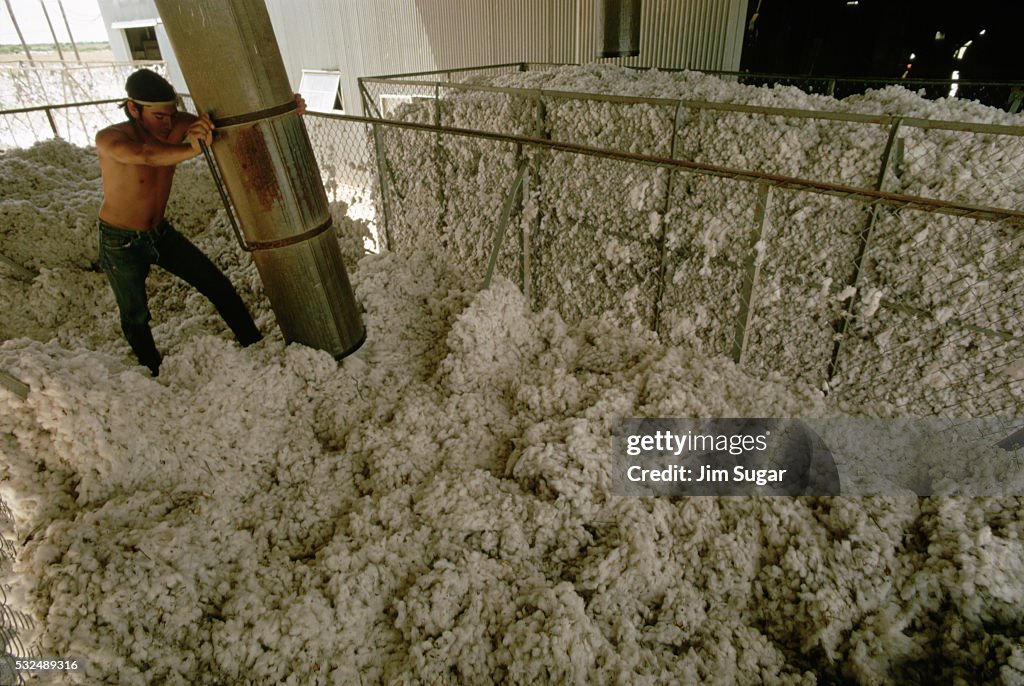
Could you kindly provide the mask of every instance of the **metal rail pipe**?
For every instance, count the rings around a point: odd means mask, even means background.
[[[355,351],[365,339],[365,331],[342,259],[320,174],[303,121],[297,114],[293,95],[265,4],[248,0],[156,0],[156,4],[194,102],[215,121],[216,129],[212,150],[221,177],[285,340],[324,350],[339,358]]]
[[[317,117],[381,127],[447,134],[454,136],[517,144],[537,149],[565,152],[591,157],[626,161],[644,165],[757,183],[765,182],[779,188],[803,191],[851,199],[866,203],[877,203],[896,209],[906,209],[926,211],[961,217],[1007,222],[1011,226],[1024,228],[1024,211],[940,200],[932,198],[880,191],[865,187],[805,179],[778,174],[746,170],[699,162],[648,155],[562,142],[531,136],[494,133],[472,129],[327,113],[316,113]]]

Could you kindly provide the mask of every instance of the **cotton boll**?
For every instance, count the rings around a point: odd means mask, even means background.
[[[861,300],[861,306],[859,316],[865,318],[869,318],[875,315],[881,303],[883,296],[883,292],[879,289],[872,289],[865,292]]]
[[[845,301],[855,296],[857,292],[855,286],[848,286],[834,296],[835,300],[841,301]]]

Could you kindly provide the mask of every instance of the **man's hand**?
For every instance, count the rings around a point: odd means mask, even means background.
[[[303,115],[306,111],[306,102],[300,94],[296,93],[295,95],[295,99],[297,106],[297,115]]]
[[[185,135],[185,141],[188,142],[196,153],[201,152],[201,144],[212,145],[213,137],[213,124],[208,114],[203,113],[188,128]]]

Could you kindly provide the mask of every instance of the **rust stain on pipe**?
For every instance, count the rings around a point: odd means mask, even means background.
[[[254,128],[247,128],[232,133],[229,140],[231,151],[239,162],[244,174],[247,187],[257,198],[262,209],[269,212],[273,207],[275,202],[281,198],[279,184],[266,141],[260,131]]]

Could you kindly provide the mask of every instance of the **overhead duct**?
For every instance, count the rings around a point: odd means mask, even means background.
[[[296,342],[327,351],[339,359],[359,348],[366,335],[343,262],[316,160],[302,118],[296,114],[296,105],[265,4],[248,0],[156,0],[156,4],[191,95],[200,110],[210,115],[216,127],[212,153],[240,226],[242,246],[251,252],[285,341]]]
[[[597,42],[600,58],[636,56],[640,55],[641,0],[596,0]]]

